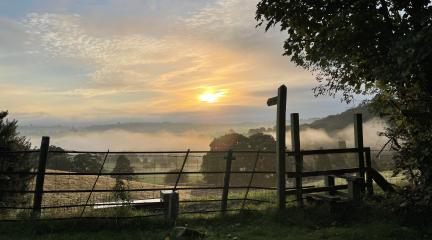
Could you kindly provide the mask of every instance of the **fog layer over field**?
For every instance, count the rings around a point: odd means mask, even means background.
[[[307,149],[317,148],[321,147],[328,148],[333,148],[338,147],[338,141],[342,140],[346,140],[347,147],[354,147],[354,128],[352,124],[339,131],[332,133],[328,133],[323,129],[318,129],[306,128],[301,131],[301,138],[302,148]],[[378,149],[382,147],[386,142],[386,138],[378,135],[379,133],[384,131],[385,125],[382,120],[376,119],[375,118],[363,124],[364,146],[370,147],[373,149]],[[287,131],[287,145],[291,146],[290,132],[291,131]]]
[[[209,150],[209,145],[213,138],[232,131],[237,131],[240,133],[246,134],[245,130],[227,127],[225,131],[218,130],[213,132],[211,129],[195,131],[193,130],[177,131],[163,130],[156,132],[148,132],[119,129],[112,129],[96,131],[71,131],[51,136],[51,144],[70,150],[87,150],[104,151],[108,149],[112,151],[146,151],[169,150],[185,150],[189,148],[193,150]],[[328,133],[323,129],[302,128],[301,135],[302,148],[307,149],[320,148],[318,147],[329,148],[338,147],[338,141],[345,140],[348,147],[354,147],[354,140],[353,135],[354,131],[353,124],[339,131]],[[378,132],[383,131],[384,125],[381,121],[374,119],[364,123],[364,138],[365,146],[369,146],[375,149],[379,148],[385,143],[386,139],[378,136]],[[39,135],[30,135],[32,146],[38,147],[40,143],[40,136]],[[286,142],[289,149],[291,145],[290,130],[288,127]],[[267,133],[275,136],[274,132]]]
[[[134,132],[122,130],[109,130],[105,131],[82,133],[84,132],[75,133],[71,132],[65,135],[53,137],[51,139],[51,144],[70,150],[100,151],[104,151],[108,149],[112,151],[146,151],[169,150],[187,150],[188,148],[196,150],[209,150],[209,144],[213,138],[210,134],[202,134],[190,131],[181,133],[175,133],[163,131],[156,133],[152,133]],[[38,146],[40,140],[36,137],[31,137],[32,146]]]

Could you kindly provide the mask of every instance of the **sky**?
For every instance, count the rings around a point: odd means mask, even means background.
[[[286,36],[277,29],[271,29],[266,33],[262,27],[256,28],[257,23],[254,18],[257,1],[253,0],[89,0],[2,0],[0,4],[0,110],[8,110],[12,117],[23,123],[40,123],[49,124],[69,122],[151,121],[192,122],[250,122],[273,121],[275,117],[275,109],[266,106],[266,99],[275,95],[279,85],[284,84],[288,87],[287,112],[299,112],[301,118],[320,117],[340,112],[352,106],[331,97],[314,97],[312,88],[317,85],[313,75],[295,66],[283,53],[283,42]]]

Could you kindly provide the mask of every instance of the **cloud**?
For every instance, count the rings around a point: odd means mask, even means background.
[[[237,109],[236,115],[244,114],[244,120],[262,119],[267,110],[265,106],[266,92],[270,93],[283,83],[289,86],[290,106],[303,107],[311,114],[313,104],[321,104],[319,100],[313,100],[311,91],[296,91],[302,87],[314,85],[313,77],[308,73],[296,67],[285,57],[281,56],[284,35],[276,31],[267,33],[255,27],[254,13],[257,1],[241,0],[224,0],[187,2],[183,1],[144,1],[115,1],[99,4],[65,2],[64,6],[59,3],[52,7],[47,3],[41,4],[36,10],[24,13],[21,21],[9,20],[5,23],[13,34],[8,41],[13,45],[14,39],[19,39],[24,47],[13,47],[7,51],[0,50],[0,62],[14,65],[0,72],[0,84],[7,82],[18,88],[22,86],[36,89],[22,100],[28,104],[14,104],[15,96],[10,92],[2,96],[10,110],[21,112],[30,111],[32,103],[35,109],[45,108],[50,115],[64,118],[85,116],[91,118],[108,117],[115,118],[120,114],[129,117],[144,116],[149,118],[169,115],[176,119],[185,119],[212,111],[222,117],[230,115],[230,107]],[[225,96],[217,104],[209,105],[201,102],[196,98],[207,87],[226,90]],[[332,106],[329,111],[333,113],[342,108],[340,104],[338,108]],[[40,84],[49,87],[49,91],[39,89]],[[0,30],[1,40],[7,33]],[[223,106],[228,112],[219,111]],[[187,117],[179,115],[193,113]],[[328,107],[330,101],[323,101]]]

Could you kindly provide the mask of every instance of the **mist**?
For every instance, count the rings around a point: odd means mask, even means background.
[[[354,147],[354,128],[353,124],[352,124],[336,132],[328,133],[325,129],[304,128],[300,130],[301,148],[304,149],[331,148],[339,148],[338,142],[342,140],[346,142],[346,147]],[[363,124],[363,129],[364,147],[370,147],[373,149],[378,149],[382,147],[387,140],[384,136],[379,136],[379,132],[383,132],[386,126],[384,122],[377,118],[375,118],[370,120]],[[287,129],[286,138],[286,143],[289,150],[291,147],[291,133],[289,129]],[[275,137],[275,132],[271,134]]]
[[[142,132],[127,130],[115,129],[96,131],[81,131],[75,132],[71,131],[61,134],[54,134],[51,138],[51,145],[55,145],[68,150],[97,151],[105,151],[108,149],[112,151],[169,151],[167,150],[177,151],[189,149],[194,150],[209,150],[209,144],[214,138],[229,132],[229,127],[224,131],[218,130],[218,132],[212,131],[195,131],[191,130],[181,131],[175,131],[163,130],[156,132]],[[347,147],[354,147],[354,129],[352,124],[337,132],[329,133],[323,129],[301,128],[301,145],[302,149],[332,148],[338,148],[338,141],[345,140]],[[363,124],[364,132],[364,145],[374,149],[381,148],[386,141],[385,137],[378,136],[378,132],[383,132],[385,125],[380,119],[373,119]],[[40,136],[30,135],[32,146],[38,147],[40,143]],[[287,128],[286,139],[287,146],[290,150],[291,143],[290,132]],[[246,130],[233,128],[236,131],[244,134]],[[267,133],[275,136],[275,132]]]
[[[84,132],[75,133],[71,132],[65,135],[51,137],[50,144],[58,146],[68,150],[97,151],[104,151],[108,149],[112,151],[155,151],[159,150],[166,151],[170,150],[174,151],[187,150],[188,148],[196,150],[208,150],[210,142],[214,138],[210,135],[191,131],[179,133],[175,133],[164,131],[153,133],[134,132],[122,130],[109,130],[105,131],[82,133]],[[34,136],[30,137],[32,146],[40,146],[40,138],[35,136]]]

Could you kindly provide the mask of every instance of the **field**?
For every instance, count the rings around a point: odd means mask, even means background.
[[[177,226],[187,226],[206,234],[207,239],[303,239],[345,239],[375,239],[379,240],[394,239],[406,240],[413,239],[432,239],[432,226],[427,215],[409,216],[399,212],[395,212],[389,207],[392,203],[387,200],[381,202],[371,201],[361,206],[334,214],[329,213],[328,209],[324,208],[308,207],[301,209],[294,207],[290,207],[282,213],[278,213],[271,209],[254,212],[246,212],[242,214],[234,213],[223,217],[218,214],[194,215],[182,215],[177,223]],[[0,224],[0,234],[3,239],[70,240],[86,239],[90,240],[129,239],[162,239],[172,230],[159,218],[144,219],[92,220],[77,220],[25,222],[18,224],[14,222],[4,222]]]

